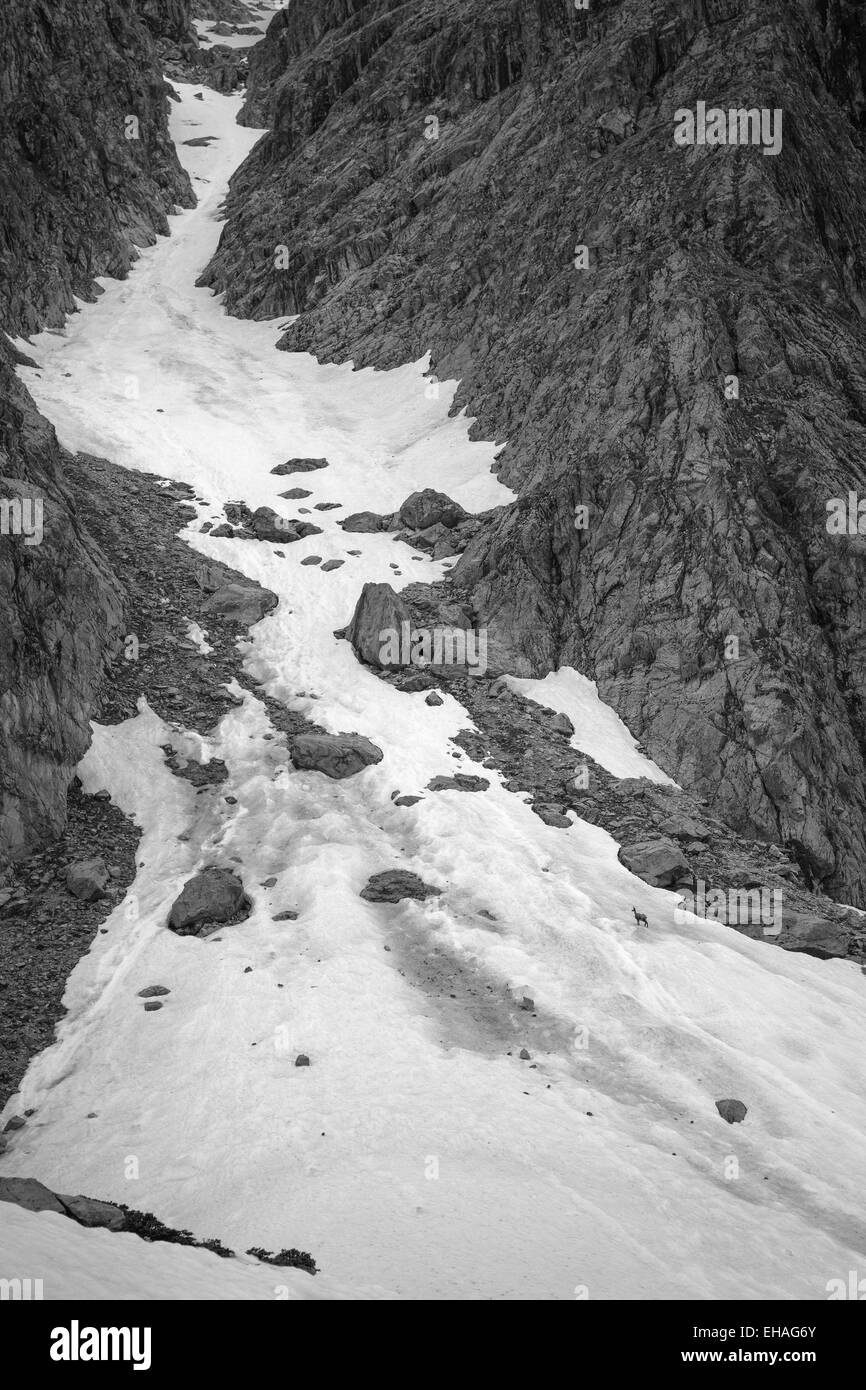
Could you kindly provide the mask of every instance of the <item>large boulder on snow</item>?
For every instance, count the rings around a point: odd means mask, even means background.
[[[188,881],[173,905],[168,920],[169,929],[180,935],[198,935],[206,926],[240,921],[249,915],[252,905],[241,880],[231,870],[210,866]]]
[[[354,513],[342,519],[339,523],[342,529],[348,532],[359,533],[372,533],[388,530],[392,518],[368,511],[363,511],[358,513]]]
[[[623,845],[618,852],[619,861],[632,873],[652,886],[664,888],[692,879],[692,870],[680,848],[670,840],[658,837]]]
[[[747,1113],[747,1108],[743,1102],[735,1098],[726,1098],[714,1102],[720,1116],[730,1124],[743,1122]]]
[[[451,528],[471,519],[469,513],[447,495],[428,488],[410,495],[393,514],[382,514],[366,511],[353,514],[343,519],[340,524],[345,531],[370,533],[404,528],[411,532],[431,532],[431,528],[439,528],[443,539]],[[431,533],[428,537],[430,544],[424,547],[433,550],[437,536]]]
[[[279,543],[288,543],[309,535],[320,534],[322,529],[311,523],[282,517],[273,508],[262,506],[254,511],[248,525],[249,529],[258,540]]]
[[[355,775],[366,767],[382,762],[383,751],[370,740],[358,734],[333,735],[325,734],[301,734],[294,739],[291,750],[291,760],[296,769],[319,771],[334,779],[343,779]]]
[[[276,466],[270,470],[273,475],[284,476],[299,472],[307,472],[319,470],[328,466],[328,460],[324,458],[299,457],[288,460],[284,463]]]
[[[366,583],[358,599],[352,619],[343,634],[350,642],[360,659],[370,665],[388,668],[396,664],[382,659],[383,648],[391,634],[395,634],[399,642],[402,623],[412,623],[411,611],[403,600],[388,583]]]
[[[406,870],[389,870],[372,875],[360,895],[364,899],[371,902],[396,902],[404,899],[423,900],[428,897],[440,894],[442,890],[426,884],[418,875]]]
[[[469,519],[469,515],[462,506],[446,495],[433,489],[428,488],[412,494],[403,502],[396,515],[396,519],[399,524],[412,530],[423,530],[429,527],[439,525],[449,528]]]
[[[258,622],[278,605],[278,596],[271,591],[259,586],[236,583],[229,583],[220,586],[204,603],[203,610],[206,614],[213,614],[249,627]]]

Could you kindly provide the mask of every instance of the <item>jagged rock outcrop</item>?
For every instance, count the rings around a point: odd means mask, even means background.
[[[462,378],[454,407],[468,406],[480,436],[509,441],[497,465],[520,498],[488,520],[454,569],[504,669],[533,676],[570,663],[597,681],[600,692],[677,782],[700,791],[735,828],[793,849],[814,882],[851,903],[866,904],[866,633],[862,600],[866,537],[827,533],[827,499],[866,492],[866,273],[865,14],[849,0],[800,0],[769,7],[760,0],[594,0],[588,12],[542,0],[326,0],[280,12],[251,56],[246,121],[272,127],[234,179],[221,245],[203,280],[225,293],[229,311],[256,318],[300,313],[281,346],[363,366],[392,367],[431,352],[436,376]],[[782,147],[676,145],[674,113],[698,103],[782,111]],[[289,244],[288,269],[273,253]]]

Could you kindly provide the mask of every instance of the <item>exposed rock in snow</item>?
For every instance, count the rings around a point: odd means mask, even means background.
[[[210,865],[187,883],[171,908],[168,923],[171,930],[179,935],[200,935],[205,927],[212,924],[238,922],[248,916],[251,909],[251,901],[246,893],[242,882],[233,871]]]
[[[359,657],[369,665],[386,666],[387,662],[382,660],[383,644],[388,633],[400,633],[403,622],[411,622],[411,613],[407,605],[388,583],[364,583],[349,626],[341,634],[351,643]]]
[[[747,1113],[747,1108],[744,1103],[736,1099],[723,1099],[715,1102],[717,1110],[722,1118],[726,1120],[729,1124],[740,1123],[744,1120]]]
[[[413,872],[402,870],[388,870],[372,875],[359,896],[370,902],[396,902],[406,899],[420,900],[440,894],[442,890],[424,883],[422,879]]]
[[[452,789],[467,792],[474,792],[485,791],[490,785],[489,780],[479,776],[458,773],[452,776],[438,775],[426,784],[429,791],[442,791]]]
[[[328,734],[302,734],[294,739],[291,750],[291,761],[297,769],[320,771],[332,779],[342,779],[354,776],[366,767],[381,762],[383,755],[382,750],[366,737],[355,734],[332,735]]]
[[[309,472],[319,470],[328,467],[328,460],[324,458],[313,458],[301,457],[289,459],[285,462],[274,467],[270,470],[273,475],[284,476],[299,472]]]

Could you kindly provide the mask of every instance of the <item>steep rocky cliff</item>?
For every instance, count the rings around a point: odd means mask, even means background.
[[[139,246],[168,231],[166,216],[176,205],[191,206],[194,200],[188,178],[179,166],[167,129],[166,87],[155,54],[153,35],[132,5],[115,0],[6,0],[0,11],[0,52],[3,56],[0,101],[0,324],[10,332],[27,333],[41,326],[59,326],[74,306],[73,296],[91,300],[95,276],[125,276]],[[189,9],[181,0],[142,0],[144,11],[157,32],[172,33]]]
[[[172,37],[189,22],[186,0],[142,0],[142,13],[118,0],[7,0],[0,12],[0,185],[0,326],[12,335],[61,324],[77,297],[92,299],[95,275],[125,275],[140,246],[168,231],[166,212],[194,201],[189,181],[179,165],[167,129],[167,95],[154,45],[154,34]],[[122,637],[123,588],[78,516],[75,492],[65,479],[70,461],[13,371],[14,354],[0,333],[0,609],[4,618],[0,639],[0,864],[23,856],[61,831],[65,820],[67,785],[88,743],[103,669]]]
[[[60,448],[53,429],[39,413],[12,370],[6,348],[0,349],[0,497],[21,499],[41,506],[41,536],[0,535],[0,727],[0,861],[21,856],[62,830],[66,812],[66,790],[75,766],[90,744],[90,723],[105,658],[122,633],[122,589],[77,516],[75,498],[63,480],[68,458]]]
[[[657,761],[737,828],[791,846],[814,881],[852,903],[866,904],[864,537],[827,532],[827,500],[866,491],[865,260],[866,26],[863,9],[845,0],[591,0],[586,12],[560,0],[325,0],[278,14],[252,57],[246,120],[273,127],[236,176],[221,246],[205,277],[241,316],[303,313],[281,345],[363,365],[392,366],[431,352],[435,375],[462,379],[456,403],[478,417],[478,434],[507,441],[498,467],[520,498],[487,522],[454,571],[488,632],[491,664],[533,675],[570,663],[589,675]],[[676,112],[698,105],[781,111],[782,146],[676,144]]]

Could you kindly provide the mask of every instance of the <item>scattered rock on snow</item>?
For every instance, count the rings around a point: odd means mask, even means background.
[[[407,870],[387,870],[371,876],[360,895],[364,899],[371,902],[396,902],[407,898],[420,901],[428,897],[440,894],[442,890],[425,884],[419,876]]]
[[[272,475],[283,476],[298,472],[307,472],[322,469],[328,466],[328,460],[324,458],[293,458],[271,469]]]
[[[396,519],[399,524],[413,530],[423,530],[436,524],[449,528],[469,519],[469,515],[463,507],[445,494],[430,488],[426,488],[409,496],[403,503],[396,514]]]
[[[295,1064],[296,1067],[310,1067],[310,1060],[308,1056],[304,1054],[300,1054],[296,1057]]]
[[[382,750],[370,740],[357,734],[332,735],[328,734],[301,734],[294,739],[290,754],[293,765],[300,770],[317,770],[334,779],[342,779],[355,775],[366,767],[381,762],[383,757]]]
[[[451,777],[442,775],[434,776],[427,785],[427,789],[433,791],[440,791],[453,789],[468,792],[477,792],[487,790],[490,784],[488,780],[479,776],[458,773]]]
[[[147,999],[148,998],[167,995],[171,992],[169,988],[161,985],[152,985],[143,989],[138,992],[138,997]]]
[[[240,921],[248,916],[252,905],[240,879],[230,870],[209,866],[187,883],[172,907],[168,924],[171,930],[180,935],[200,934],[203,925]]]
[[[373,533],[387,529],[388,518],[369,511],[362,511],[341,519],[339,523],[344,531],[356,533]]]
[[[747,1114],[747,1108],[744,1103],[736,1099],[729,1099],[716,1100],[716,1107],[721,1117],[730,1124],[742,1122]]]
[[[250,529],[258,540],[281,543],[290,542],[299,538],[299,527],[303,523],[297,523],[280,515],[272,508],[265,506],[261,506],[255,510],[249,523]]]

